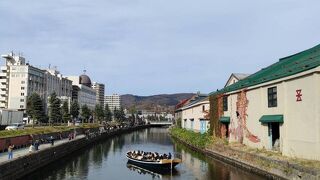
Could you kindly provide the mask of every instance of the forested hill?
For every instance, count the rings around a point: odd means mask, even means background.
[[[191,98],[194,94],[192,93],[179,93],[177,94],[164,94],[148,96],[138,96],[129,94],[123,95],[121,97],[121,103],[122,107],[127,109],[129,110],[133,109],[140,110],[147,110],[157,112],[162,112],[164,111],[169,112],[173,112],[174,110],[175,105],[176,105],[181,101],[185,99]]]

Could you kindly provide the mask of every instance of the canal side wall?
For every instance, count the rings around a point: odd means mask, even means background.
[[[177,141],[185,145],[191,149],[195,151],[200,152],[221,161],[229,164],[236,167],[246,170],[250,172],[264,176],[270,179],[283,179],[306,180],[320,180],[320,174],[317,170],[303,167],[296,165],[283,162],[253,154],[235,150],[231,148],[227,148],[221,149],[217,148],[213,150],[214,149],[202,149],[188,143],[183,140],[176,137],[171,134],[172,137]],[[266,169],[262,166],[258,166],[255,164],[251,164],[249,161],[239,160],[244,158],[245,159],[253,159],[262,163],[269,167]],[[225,152],[228,151],[228,154],[233,154],[233,156],[227,156],[223,153],[219,152]],[[240,158],[234,158],[236,157],[242,157]]]
[[[30,146],[32,142],[32,140],[46,139],[51,136],[52,136],[56,139],[60,139],[60,135],[63,138],[67,138],[70,133],[73,132],[74,132],[74,130],[71,130],[67,131],[57,132],[42,134],[28,135],[24,135],[12,137],[0,138],[0,152],[6,152],[9,145],[10,144],[11,144],[15,145],[15,149],[24,148]],[[77,134],[83,134],[84,131],[83,128],[77,128],[76,130]]]
[[[149,125],[144,125],[142,126],[133,127],[129,128],[119,129],[113,131],[107,132],[89,139],[83,138],[79,139],[75,139],[66,143],[58,145],[29,154],[25,156],[19,157],[11,161],[0,163],[0,180],[9,180],[18,179],[23,177],[48,164],[61,159],[71,153],[86,147],[100,140],[104,140],[110,137],[121,134],[149,127]]]

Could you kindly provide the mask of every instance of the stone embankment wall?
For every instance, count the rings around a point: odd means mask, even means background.
[[[236,150],[231,148],[224,148],[222,149],[218,147],[213,149],[201,149],[180,139],[173,136],[175,140],[187,146],[195,151],[200,152],[223,162],[225,162],[231,165],[248,171],[257,174],[267,177],[269,179],[282,179],[305,180],[320,180],[320,172],[315,169],[303,167],[297,164],[291,164],[287,162],[277,160],[260,156],[255,154],[245,152]],[[245,160],[246,159],[254,159],[260,163],[260,165],[257,165]],[[232,154],[231,157],[224,154]]]
[[[85,147],[96,141],[102,140],[115,135],[124,133],[148,127],[148,125],[143,125],[145,126],[140,126],[127,128],[119,129],[104,133],[98,136],[93,137],[88,139],[84,138],[72,140],[72,141],[46,149],[33,153],[31,153],[25,156],[19,157],[11,161],[0,163],[0,180],[9,180],[18,179],[38,169],[67,155],[75,151]]]
[[[46,139],[51,136],[52,136],[56,139],[60,139],[60,135],[63,138],[67,138],[71,131],[72,132],[75,130],[71,130],[69,131],[64,131],[60,132],[50,133],[39,135],[32,135],[34,136],[29,135],[25,135],[13,137],[4,138],[0,138],[0,152],[6,152],[9,145],[10,144],[14,144],[16,149],[27,147],[31,145],[32,141],[33,140]],[[78,134],[83,134],[83,131],[85,131],[81,128],[77,128],[76,130]]]

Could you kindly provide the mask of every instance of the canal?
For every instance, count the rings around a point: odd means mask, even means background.
[[[91,146],[86,149],[81,150],[45,167],[40,169],[22,179],[31,180],[102,180],[106,179],[115,180],[138,180],[161,179],[205,180],[211,180],[215,179],[220,180],[259,180],[265,178],[247,172],[198,153],[191,150],[183,145],[178,143],[171,139],[166,128],[148,128],[108,139]],[[183,162],[175,168],[175,171],[165,174],[154,173],[128,165],[125,155],[128,150],[156,151],[161,153],[176,152],[182,158]]]

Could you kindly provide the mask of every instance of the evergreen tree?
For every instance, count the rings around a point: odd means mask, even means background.
[[[88,121],[91,115],[91,111],[85,103],[81,108],[81,116],[84,118],[85,122],[89,122]]]
[[[104,114],[105,112],[105,120],[108,121],[112,121],[112,113],[107,103],[105,106]]]
[[[132,113],[130,119],[130,125],[133,126],[134,125],[136,121],[135,115],[136,114]]]
[[[65,101],[62,106],[62,118],[64,123],[68,122],[71,118],[70,115],[69,110],[68,103],[69,102]]]
[[[95,107],[95,118],[101,123],[104,118],[105,114],[104,113],[103,107],[99,104],[98,103]]]
[[[57,96],[55,92],[54,92],[50,95],[49,102],[49,122],[52,123],[57,123],[62,121],[61,106],[61,101]]]
[[[114,119],[117,120],[118,120],[119,116],[119,110],[115,107],[114,106],[113,115]]]
[[[135,122],[136,118],[134,113],[132,113],[131,116],[133,122]]]
[[[78,118],[79,114],[79,112],[80,108],[78,102],[76,101],[72,101],[70,109],[70,114],[71,114],[73,119],[76,118]]]
[[[120,110],[118,110],[118,119],[121,123],[122,122],[126,120],[126,116],[124,112],[124,110],[121,106]]]
[[[44,105],[43,101],[40,96],[36,93],[34,91],[27,99],[27,105],[26,109],[28,116],[32,117],[33,123],[33,125],[35,121],[44,122],[42,123],[46,122],[46,118],[44,110]]]

